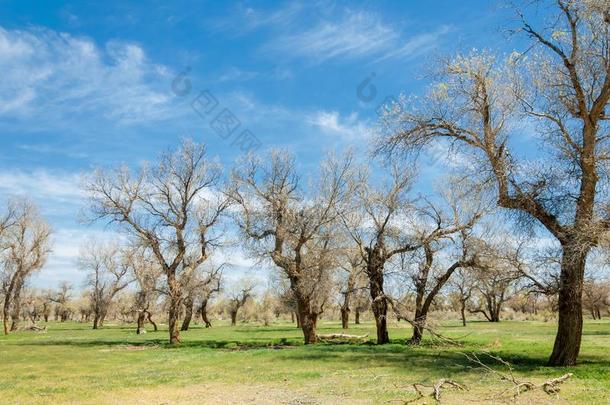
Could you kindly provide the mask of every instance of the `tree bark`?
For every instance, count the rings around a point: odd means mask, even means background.
[[[551,366],[570,366],[575,365],[580,349],[583,323],[582,312],[582,295],[586,257],[588,252],[575,246],[563,246],[558,303],[558,327],[553,350],[548,363]]]
[[[355,312],[355,319],[354,323],[356,324],[360,324],[360,311],[357,307],[356,309]]]
[[[207,314],[207,300],[204,300],[201,305],[200,310],[200,314],[202,319],[205,324],[205,327],[208,328],[212,326],[211,322],[209,320]]]
[[[342,328],[344,329],[348,329],[349,327],[349,317],[350,309],[348,308],[341,308],[341,314]]]
[[[137,324],[137,329],[136,333],[139,334],[141,334],[144,329],[145,318],[146,314],[145,311],[141,311],[138,313]]]
[[[147,320],[153,325],[153,328],[155,332],[159,330],[158,329],[157,324],[153,321],[151,312],[147,310],[146,312],[147,316]]]
[[[180,330],[183,331],[188,331],[192,317],[193,311],[193,299],[189,297],[188,297],[184,300],[185,314],[182,325]]]
[[[231,311],[230,312],[231,322],[231,326],[236,326],[237,312],[237,310],[233,310]]]
[[[94,314],[93,325],[93,330],[98,329],[99,317],[100,316],[96,313]]]
[[[465,313],[466,305],[465,301],[461,301],[461,306],[460,310],[461,314],[462,324],[465,328],[466,325],[466,318]]]
[[[371,308],[375,318],[377,335],[377,344],[384,344],[389,343],[389,336],[387,326],[387,315],[388,305],[387,300],[384,294],[383,286],[384,282],[384,261],[381,256],[382,248],[377,246],[368,251],[367,270],[367,274],[369,279],[371,299],[372,298]]]
[[[304,336],[304,344],[313,344],[317,342],[317,314],[305,311],[301,311],[301,316],[299,317],[302,331]]]
[[[384,295],[383,286],[383,269],[377,268],[372,268],[369,273],[370,287],[370,292],[372,300],[371,308],[375,318],[377,335],[377,344],[384,344],[389,343],[389,336],[387,326],[387,314],[388,306],[387,301]]]
[[[169,293],[169,311],[168,315],[169,337],[170,344],[176,344],[180,343],[180,334],[178,324],[178,319],[180,314],[182,303],[181,291],[174,273],[171,272],[167,274]]]

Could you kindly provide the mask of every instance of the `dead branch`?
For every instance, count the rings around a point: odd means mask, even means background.
[[[333,334],[320,334],[316,335],[318,340],[323,342],[327,342],[354,341],[364,341],[368,339],[369,334],[359,335],[354,335],[338,333]]]
[[[475,353],[468,354],[466,353],[462,353],[469,361],[478,365],[491,374],[495,375],[501,379],[499,380],[511,382],[512,386],[499,393],[496,397],[501,397],[506,393],[512,391],[513,398],[517,398],[520,394],[538,389],[542,390],[549,395],[558,394],[560,390],[560,385],[572,377],[573,373],[568,373],[560,377],[545,381],[544,383],[538,385],[528,381],[519,381],[514,375],[512,365],[508,362],[498,356],[495,356],[489,353],[482,353],[486,356],[502,364],[507,368],[507,372],[501,372],[492,368],[481,361],[480,357]]]
[[[466,386],[449,379],[441,378],[436,384],[432,385],[426,385],[421,383],[417,383],[411,384],[419,396],[415,399],[408,402],[414,402],[426,397],[432,397],[435,399],[436,403],[440,403],[441,395],[443,387],[447,386],[455,388],[459,390],[464,391],[469,390]],[[431,388],[432,390],[430,393],[426,394],[420,388]]]

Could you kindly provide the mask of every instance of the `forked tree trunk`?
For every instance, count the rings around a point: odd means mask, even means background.
[[[297,317],[304,336],[304,344],[312,344],[317,342],[317,322],[318,314],[312,307],[308,296],[302,296],[299,292],[293,279],[293,289],[297,302]]]
[[[182,325],[180,330],[183,331],[188,331],[192,317],[193,309],[193,302],[192,298],[188,297],[185,300],[184,304],[185,310],[185,314]]]
[[[153,325],[153,329],[155,332],[159,330],[158,329],[157,324],[153,321],[151,312],[147,310],[146,312],[147,316],[147,320]]]
[[[549,366],[571,366],[576,364],[581,344],[583,322],[582,311],[582,297],[584,273],[588,250],[568,246],[564,246],[562,259],[558,301],[558,327],[553,350],[548,362]]]
[[[143,330],[144,332],[145,315],[146,317],[145,311],[141,311],[138,313],[137,324],[137,329],[136,333],[139,334],[141,334]]]
[[[420,345],[423,335],[423,333],[427,318],[427,314],[421,310],[416,310],[415,315],[413,326],[413,333],[408,343],[415,345]]]
[[[207,313],[207,300],[204,300],[201,305],[200,309],[200,313],[201,317],[205,324],[205,327],[208,328],[212,326],[212,325],[208,318]]]

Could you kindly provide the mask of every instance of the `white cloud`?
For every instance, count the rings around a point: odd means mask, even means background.
[[[322,63],[331,59],[346,58],[355,58],[367,56],[376,56],[378,61],[388,59],[408,59],[422,54],[437,46],[443,35],[447,34],[451,29],[447,26],[443,26],[436,30],[413,35],[406,35],[401,31],[383,21],[377,14],[369,12],[346,10],[341,16],[330,19],[322,19],[312,26],[299,30],[280,35],[263,47],[264,51],[305,58],[314,63]]]
[[[7,30],[0,27],[0,116],[27,120],[36,119],[40,128],[55,122],[69,122],[83,114],[88,114],[88,120],[95,118],[127,123],[155,120],[165,117],[172,107],[172,99],[169,93],[171,74],[166,67],[149,62],[144,51],[138,44],[119,41],[109,41],[102,48],[86,37],[78,37],[44,28],[35,28],[24,30]]]
[[[77,262],[81,248],[86,242],[91,239],[102,242],[107,242],[119,240],[123,237],[117,232],[82,228],[65,228],[57,230],[53,233],[51,238],[52,244],[52,250],[44,267],[33,277],[32,284],[39,288],[49,288],[56,287],[61,281],[69,281],[77,290],[82,287],[85,277],[83,273],[78,269]]]
[[[72,203],[76,200],[80,201],[84,196],[80,186],[80,177],[78,174],[58,173],[54,173],[44,170],[38,170],[31,172],[27,172],[15,170],[0,171],[0,190],[4,196],[10,195],[15,196],[26,195],[36,201],[47,202],[54,201],[58,203]]]
[[[308,122],[321,130],[324,134],[341,137],[346,140],[362,139],[370,136],[370,129],[366,124],[366,123],[358,119],[358,114],[354,112],[345,117],[341,117],[340,113],[336,111],[318,111],[309,117]]]
[[[379,61],[390,59],[408,59],[419,56],[435,48],[444,35],[450,32],[450,26],[441,26],[440,28],[432,32],[416,35],[408,39],[403,45],[388,51],[376,60]]]
[[[315,26],[304,31],[280,37],[268,45],[267,50],[288,52],[297,56],[301,56],[319,63],[338,57],[354,57],[377,53],[387,48],[389,42],[394,42],[397,38],[397,34],[394,30],[382,23],[380,19],[371,14],[363,12],[348,12],[340,21],[321,21]]]
[[[242,35],[257,29],[268,27],[272,27],[285,26],[293,22],[298,15],[302,11],[303,5],[297,2],[291,2],[273,11],[269,10],[258,10],[251,7],[245,7],[240,4],[232,12],[230,17],[225,19],[216,19],[208,24],[218,31],[222,31],[231,32],[238,35]]]

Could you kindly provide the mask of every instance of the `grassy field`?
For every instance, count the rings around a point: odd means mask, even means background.
[[[184,341],[178,348],[166,345],[167,331],[136,335],[133,326],[109,325],[100,330],[91,330],[89,325],[74,323],[49,323],[47,333],[20,332],[0,337],[0,403],[283,403],[294,404],[317,403],[403,403],[418,397],[411,385],[416,382],[431,384],[442,378],[450,378],[467,386],[470,391],[460,392],[448,389],[443,392],[443,403],[510,402],[511,396],[496,396],[510,385],[467,361],[462,353],[488,351],[511,362],[518,378],[538,383],[569,372],[575,376],[564,385],[558,398],[539,391],[521,394],[518,403],[610,403],[610,321],[587,321],[579,365],[569,369],[547,368],[544,363],[551,350],[555,327],[553,323],[531,322],[471,323],[465,328],[455,323],[444,323],[441,331],[448,336],[460,337],[461,347],[451,347],[428,341],[421,347],[410,347],[403,344],[411,330],[402,324],[391,329],[392,344],[381,346],[371,344],[302,346],[300,330],[289,324],[228,326],[219,322],[207,330],[198,325],[182,335]],[[362,324],[351,328],[349,333],[374,335],[373,324]],[[340,332],[340,324],[324,322],[320,326],[320,333]]]

